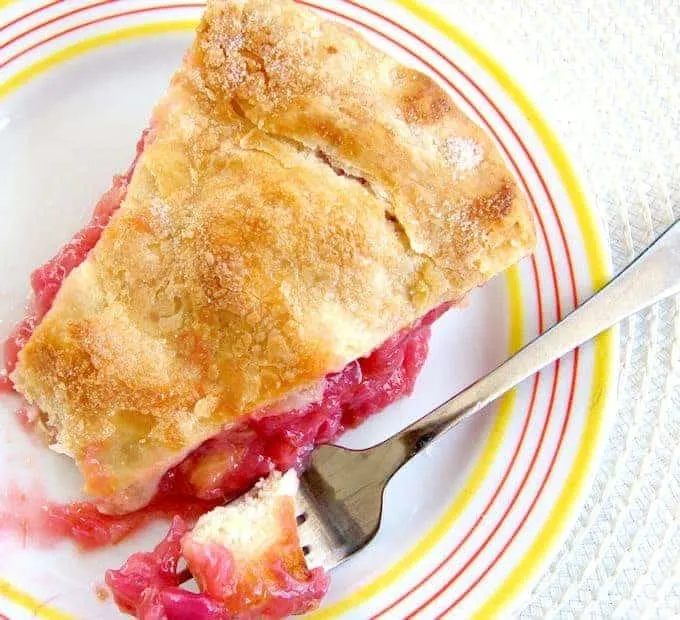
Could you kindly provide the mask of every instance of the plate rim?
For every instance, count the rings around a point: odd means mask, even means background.
[[[576,457],[544,529],[513,568],[507,581],[474,613],[483,617],[497,613],[518,595],[528,580],[527,573],[534,573],[546,563],[546,555],[554,556],[559,540],[566,535],[589,486],[587,482],[600,458],[598,453],[604,446],[605,415],[615,397],[613,386],[616,378],[617,330],[611,330],[596,338],[589,421],[584,426]],[[611,272],[606,236],[588,201],[570,161],[556,136],[528,98],[500,64],[468,35],[435,10],[411,0],[391,0],[419,20],[424,22],[463,49],[489,74],[524,114],[550,159],[573,207],[578,226],[582,234],[591,277],[595,289],[607,281]],[[159,35],[194,29],[197,20],[153,21],[86,38],[53,53],[21,70],[0,85],[0,99],[50,68],[85,52],[125,40],[154,34]],[[395,574],[390,575],[386,583],[381,583],[394,566],[359,588],[347,597],[317,612],[311,617],[338,615],[372,598],[394,582],[411,566],[410,562]],[[422,553],[423,540],[430,537],[435,529],[443,528],[440,538],[451,525],[438,522],[401,557],[397,564],[414,553]],[[0,592],[10,600],[32,598],[0,579]],[[477,463],[461,489],[467,489],[477,467],[488,457],[491,435],[483,447]],[[41,607],[40,616],[50,618],[72,618],[55,609]],[[580,458],[584,451],[593,451],[585,460]],[[446,509],[447,514],[458,497],[458,493]],[[9,1],[0,2],[0,10],[13,2]],[[503,400],[504,406],[512,407],[508,400]],[[521,583],[514,583],[521,572]],[[27,608],[35,610],[34,603]],[[557,506],[565,504],[558,512]]]

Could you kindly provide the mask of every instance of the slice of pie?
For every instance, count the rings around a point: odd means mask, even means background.
[[[182,520],[176,519],[166,537],[153,552],[134,553],[120,569],[107,571],[106,580],[120,608],[142,619],[177,618],[211,618],[215,620],[231,618],[280,618],[309,611],[317,607],[329,584],[329,578],[320,567],[310,569],[307,565],[297,531],[295,500],[298,484],[294,470],[290,470],[283,475],[274,471],[265,479],[260,480],[250,492],[227,506],[216,508],[202,516],[190,531]],[[186,561],[188,572],[196,581],[200,590],[198,594],[179,587],[184,577],[178,567],[181,559]]]
[[[261,467],[257,430],[301,444],[299,420],[313,410],[317,431],[311,443],[338,434],[323,417],[339,409],[356,413],[355,421],[411,389],[417,370],[414,334],[447,307],[529,252],[534,244],[533,222],[523,197],[494,145],[430,78],[391,59],[351,31],[287,0],[210,0],[189,52],[157,107],[133,168],[106,196],[107,212],[115,211],[90,252],[50,294],[48,309],[21,349],[11,378],[16,389],[41,410],[54,434],[54,448],[73,457],[83,475],[85,490],[105,513],[125,513],[148,504],[166,472],[193,462],[187,478],[208,495],[212,483],[227,471]],[[202,458],[209,442],[227,441]]]
[[[320,567],[310,569],[307,565],[297,530],[295,496],[297,492],[298,481],[294,471],[290,470],[283,476],[276,471],[260,481],[249,493],[228,505],[216,508],[201,517],[191,531],[182,538],[182,555],[203,593],[234,615],[248,608],[251,613],[267,617],[281,617],[309,611],[326,592],[329,580]]]

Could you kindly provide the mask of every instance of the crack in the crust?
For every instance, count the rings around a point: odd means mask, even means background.
[[[266,86],[269,86],[270,78],[264,60],[257,54],[245,48],[241,48],[239,52],[241,56],[257,65],[259,74],[261,73]]]
[[[358,183],[374,196],[380,198],[368,180],[364,176],[353,174],[349,172],[341,167],[334,164],[328,154],[319,147],[315,148],[313,153],[317,160],[329,167],[336,175]],[[311,153],[311,149],[307,149]]]
[[[232,109],[237,116],[251,125],[252,127],[261,131],[271,138],[292,147],[299,153],[304,153],[312,156],[329,168],[338,176],[342,177],[360,184],[363,188],[374,196],[384,201],[384,200],[374,189],[371,185],[370,181],[363,176],[354,174],[333,163],[329,155],[320,147],[312,148],[308,146],[303,142],[290,137],[266,131],[258,126],[249,118],[236,98],[232,98],[231,103]]]
[[[396,214],[390,201],[373,187],[370,181],[364,176],[352,173],[334,163],[330,156],[320,147],[313,148],[299,140],[267,131],[259,127],[249,118],[236,98],[232,98],[230,103],[233,111],[240,118],[248,123],[255,129],[261,131],[269,137],[293,148],[299,153],[310,155],[329,168],[338,176],[358,184],[374,198],[385,204],[384,213],[385,220],[390,224],[395,233],[406,249],[422,255],[415,250],[405,227]],[[276,157],[262,149],[252,149],[268,155],[278,162]]]
[[[247,123],[254,129],[262,133],[275,140],[292,147],[299,153],[306,152],[312,152],[304,143],[286,136],[280,135],[265,131],[249,118],[236,98],[232,98],[230,104],[233,111],[237,116]]]
[[[236,115],[242,119],[250,123],[254,126],[254,123],[248,119],[242,107],[235,96],[230,101],[231,108]]]
[[[330,157],[321,148],[317,147],[314,151],[314,156],[320,161],[334,171],[336,175],[358,183],[362,187],[376,199],[385,205],[383,212],[384,218],[406,250],[415,252],[405,227],[394,211],[393,205],[380,193],[376,191],[369,180],[363,176],[350,173],[341,167],[334,164]]]
[[[269,137],[280,142],[288,145],[295,149],[298,153],[304,153],[313,156],[319,161],[332,170],[336,175],[358,183],[374,196],[378,196],[369,182],[365,177],[351,173],[339,166],[333,163],[329,155],[319,147],[313,148],[309,147],[303,142],[290,137],[266,131],[258,127],[252,120],[248,118],[239,102],[235,98],[231,100],[232,108],[235,114]]]
[[[406,248],[417,254],[421,254],[414,250],[407,232],[403,224],[394,213],[386,209],[384,212],[384,216],[386,220],[392,227],[395,234]]]

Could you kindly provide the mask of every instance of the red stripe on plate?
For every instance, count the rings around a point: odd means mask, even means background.
[[[184,3],[186,4],[168,5],[161,5],[128,10],[120,13],[102,16],[87,21],[56,33],[31,45],[10,57],[9,59],[0,64],[0,69],[8,65],[12,62],[29,52],[41,46],[62,36],[76,31],[87,26],[105,22],[116,18],[121,17],[150,12],[163,9],[176,8],[200,8],[205,5],[202,3]],[[49,23],[53,23],[60,20],[56,18]],[[107,2],[114,2],[117,0],[107,0]]]
[[[0,32],[32,16],[33,15],[37,14],[50,7],[61,3],[64,0],[56,0],[40,6],[6,23],[7,24],[0,25]]]
[[[469,586],[467,590],[443,611],[437,618],[441,618],[450,611],[464,599],[470,592],[488,573],[499,560],[508,548],[524,525],[532,512],[541,494],[554,467],[555,462],[563,441],[571,415],[574,396],[579,356],[579,349],[575,349],[574,354],[574,373],[573,371],[567,410],[567,415],[564,420],[557,446],[553,454],[548,470],[544,476],[538,491],[532,502],[522,518],[520,522],[497,556],[487,567],[477,579]]]
[[[452,577],[414,610],[409,613],[409,617],[416,615],[431,604],[444,592],[457,581],[486,547],[496,534],[514,506],[526,484],[540,453],[547,431],[551,416],[547,416],[544,421],[538,443],[527,470],[510,502],[506,507],[502,515],[478,549]],[[555,376],[551,388],[549,410],[552,411],[554,405],[558,382],[556,378],[560,367],[561,359],[555,363]],[[506,544],[483,573],[482,578],[500,558],[503,554],[508,545]],[[480,576],[453,605],[458,603],[481,580]],[[540,491],[534,499],[533,504],[537,501]]]
[[[472,526],[452,551],[432,569],[430,573],[419,581],[408,591],[399,597],[389,605],[373,616],[372,620],[376,619],[384,615],[406,599],[411,594],[426,584],[430,577],[440,571],[453,557],[467,541],[490,510],[504,486],[513,468],[522,445],[533,413],[539,384],[539,376],[537,373],[534,377],[528,412],[524,422],[520,437],[510,462],[507,467],[499,485],[490,499]],[[537,266],[534,258],[532,256],[532,267],[536,286],[539,320],[539,332],[543,332],[544,326],[542,304]]]
[[[40,23],[6,41],[0,45],[0,50],[12,44],[26,36],[41,29],[46,26],[61,20],[65,18],[96,7],[99,6],[109,4],[114,0],[103,0],[93,4],[82,6],[62,14],[56,16],[50,19]],[[19,17],[15,22],[20,20]]]

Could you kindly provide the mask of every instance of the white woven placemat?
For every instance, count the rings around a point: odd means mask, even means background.
[[[680,3],[674,0],[516,0],[482,0],[430,0],[430,4],[473,36],[502,63],[538,107],[559,136],[581,176],[592,203],[606,227],[615,269],[620,270],[680,213]],[[574,528],[549,570],[520,608],[522,618],[680,618],[680,301],[672,299],[628,321],[621,330],[621,368],[616,419],[591,492]]]

